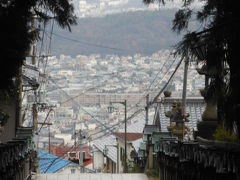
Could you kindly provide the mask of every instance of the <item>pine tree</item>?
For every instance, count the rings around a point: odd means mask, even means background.
[[[60,27],[64,28],[68,28],[68,30],[71,30],[70,26],[76,23],[76,18],[74,12],[73,5],[67,0],[4,0],[0,0],[0,25],[1,23],[0,33],[1,51],[0,56],[0,90],[4,90],[11,91],[14,86],[14,80],[17,76],[18,70],[26,56],[30,47],[31,42],[35,39],[37,39],[40,31],[40,29],[36,29],[32,32],[31,22],[34,17],[38,17],[38,20],[47,22],[49,20],[53,18],[57,22]]]
[[[183,0],[183,7],[177,11],[172,22],[172,30],[178,33],[185,33],[183,38],[176,46],[176,53],[188,58],[193,61],[204,63],[207,67],[208,74],[212,69],[216,70],[215,74],[211,79],[210,85],[214,86],[216,90],[218,111],[218,118],[221,123],[224,122],[227,128],[232,131],[237,128],[238,135],[240,138],[240,85],[239,87],[240,77],[238,52],[239,32],[239,28],[238,24],[239,20],[237,2],[233,0],[200,0],[203,4],[202,8],[196,11],[191,5],[198,0]],[[200,24],[202,28],[201,30],[190,30],[188,26],[191,19],[196,19]],[[164,5],[167,0],[144,0],[144,3],[148,4],[157,1],[161,4]],[[168,0],[171,1],[175,0]]]

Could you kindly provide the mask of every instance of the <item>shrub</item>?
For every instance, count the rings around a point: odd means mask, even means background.
[[[214,136],[215,140],[220,141],[235,142],[237,142],[238,139],[236,135],[234,134],[229,133],[224,127],[220,127],[220,125],[216,130],[216,131],[213,136]]]

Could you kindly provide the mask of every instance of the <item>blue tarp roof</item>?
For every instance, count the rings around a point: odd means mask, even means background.
[[[70,161],[66,160],[63,159],[48,153],[42,151],[38,151],[38,156],[40,169],[40,173],[54,173],[69,165],[76,165],[76,164]]]

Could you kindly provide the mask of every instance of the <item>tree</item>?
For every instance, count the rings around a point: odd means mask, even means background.
[[[191,60],[203,63],[207,68],[208,74],[213,69],[217,70],[211,80],[216,89],[218,118],[221,123],[224,122],[227,128],[232,131],[237,128],[238,136],[240,138],[240,86],[238,85],[240,81],[240,75],[238,59],[239,25],[238,24],[239,19],[238,17],[237,2],[233,0],[200,0],[204,3],[201,9],[200,9],[195,12],[191,5],[195,0],[182,0],[183,4],[182,8],[176,12],[172,28],[177,33],[185,32],[183,39],[176,46],[176,53],[181,55]],[[188,30],[188,25],[193,15],[202,27],[201,31],[193,30]],[[157,1],[162,4],[165,4],[166,0],[143,0],[147,4]]]
[[[4,90],[11,91],[14,86],[14,80],[17,76],[19,67],[21,67],[30,47],[32,41],[38,38],[39,33],[40,29],[36,29],[33,31],[31,27],[31,22],[34,17],[38,18],[38,20],[47,22],[50,19],[55,19],[59,26],[63,28],[68,28],[68,30],[71,30],[70,26],[76,23],[76,18],[74,12],[73,5],[67,0],[5,0],[1,0],[0,5],[0,20],[1,26],[0,35],[1,45],[0,76],[0,90]]]

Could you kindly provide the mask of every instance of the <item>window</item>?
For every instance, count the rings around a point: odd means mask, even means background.
[[[77,169],[71,169],[71,174],[74,174],[76,170]]]

